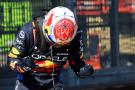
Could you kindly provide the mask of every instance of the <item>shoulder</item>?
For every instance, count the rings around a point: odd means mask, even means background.
[[[32,28],[33,30],[32,22],[27,22],[29,23],[24,24],[18,33],[18,35],[16,36],[23,38],[23,37],[26,38],[30,38],[32,35]]]
[[[33,21],[29,22],[23,25],[21,29],[21,31],[26,32],[24,33],[32,32],[32,27],[33,29],[32,22]]]
[[[33,26],[32,28],[32,22],[28,22],[30,23],[26,23],[25,26],[24,24],[18,33],[16,37],[17,40],[20,40],[25,41],[27,38],[27,40],[32,39],[32,30]]]
[[[82,37],[83,31],[79,30],[78,30],[74,39],[72,40],[74,41],[82,39]]]

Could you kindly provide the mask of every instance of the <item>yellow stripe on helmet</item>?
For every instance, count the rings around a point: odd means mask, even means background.
[[[44,30],[47,30],[47,34],[50,35],[51,34],[50,30],[50,26],[46,26],[45,25]]]

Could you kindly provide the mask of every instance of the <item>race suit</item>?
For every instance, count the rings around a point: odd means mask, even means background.
[[[17,83],[18,81],[21,83],[25,86],[32,89],[29,90],[37,90],[36,87],[44,87],[49,88],[53,87],[53,83],[55,84],[62,83],[59,77],[60,77],[61,69],[62,71],[63,67],[67,61],[68,60],[70,66],[76,74],[79,72],[80,68],[81,68],[86,65],[85,64],[83,60],[82,47],[82,43],[80,39],[81,35],[82,34],[78,33],[77,34],[72,42],[66,45],[62,46],[55,46],[51,45],[44,37],[41,28],[39,27],[40,25],[37,21],[36,23],[38,24],[32,24],[36,22],[30,22],[23,26],[21,30],[19,32],[16,37],[13,45],[9,53],[9,65],[13,71],[14,70],[17,74]],[[15,64],[18,62],[22,62],[22,61],[25,57],[29,57],[33,60],[36,67],[35,67],[29,72],[21,72],[21,69],[15,67]]]

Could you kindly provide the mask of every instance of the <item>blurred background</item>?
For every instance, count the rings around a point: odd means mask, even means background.
[[[94,68],[95,72],[92,76],[85,79],[80,79],[75,75],[67,64],[65,66],[65,70],[64,68],[63,73],[61,76],[64,82],[65,90],[96,90],[107,90],[105,89],[112,90],[116,90],[120,89],[125,90],[135,90],[135,0],[0,0],[0,90],[13,90],[16,78],[15,73],[8,69],[7,62],[8,60],[7,55],[9,50],[13,43],[15,37],[18,32],[22,26],[26,23],[30,21],[35,17],[41,15],[41,11],[44,9],[50,10],[52,8],[58,6],[65,6],[71,9],[75,13],[77,20],[79,28],[82,32],[82,36],[84,44],[84,54],[85,62],[92,65]]]

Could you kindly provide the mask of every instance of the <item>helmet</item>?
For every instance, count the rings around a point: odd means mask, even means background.
[[[58,45],[64,45],[70,43],[74,38],[77,32],[77,28],[78,28],[75,18],[75,17],[72,11],[65,7],[59,6],[60,7],[56,7],[49,11],[47,15],[46,14],[45,18],[43,22],[43,24],[42,31],[43,29],[43,34],[47,40],[53,44]]]

